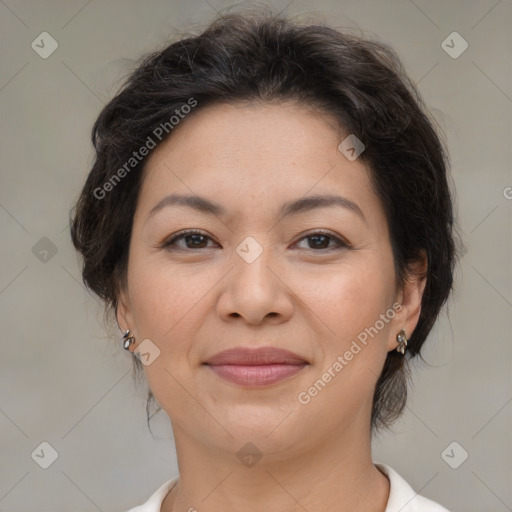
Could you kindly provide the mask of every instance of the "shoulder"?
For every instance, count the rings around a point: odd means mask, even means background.
[[[375,466],[389,478],[390,482],[390,493],[387,506],[385,512],[450,512],[439,504],[416,493],[408,483],[394,470],[385,464],[374,462]]]
[[[162,503],[165,497],[172,488],[177,483],[179,476],[167,481],[158,488],[149,498],[146,502],[140,505],[130,509],[126,512],[160,512]]]

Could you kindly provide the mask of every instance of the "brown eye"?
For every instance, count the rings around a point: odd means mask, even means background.
[[[303,240],[310,240],[309,246],[305,249],[320,250],[334,250],[338,248],[348,248],[349,244],[337,237],[329,233],[321,231],[317,231],[306,236],[302,238],[299,242]],[[329,247],[331,241],[335,242],[333,246]]]
[[[169,250],[185,250],[204,249],[208,248],[207,241],[213,239],[199,230],[190,229],[179,233],[163,243],[160,247]],[[328,232],[317,231],[302,238],[299,242],[303,240],[309,240],[309,246],[305,249],[312,250],[319,252],[335,250],[341,248],[347,248],[351,247],[348,243]],[[185,246],[181,245],[176,242],[181,242],[183,239]]]
[[[198,230],[188,230],[183,232],[182,232],[177,235],[166,241],[162,244],[162,248],[165,248],[169,250],[174,250],[175,248],[179,250],[194,249],[202,249],[207,248],[207,240],[211,240],[211,238],[202,232]],[[177,242],[182,240],[184,241],[185,247],[177,245]]]

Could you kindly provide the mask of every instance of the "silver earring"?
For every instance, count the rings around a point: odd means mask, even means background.
[[[407,347],[407,340],[405,331],[403,329],[397,334],[396,338],[398,342],[398,345],[396,349],[399,353],[404,354]]]
[[[129,351],[130,345],[136,342],[134,336],[130,336],[130,331],[128,328],[124,334],[122,339],[123,347],[124,349]]]

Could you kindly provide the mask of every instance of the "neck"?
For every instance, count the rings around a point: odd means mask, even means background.
[[[326,512],[385,512],[389,494],[389,480],[374,465],[371,456],[371,441],[369,435],[363,439],[361,433],[347,431],[328,442],[324,440],[305,449],[292,447],[272,455],[263,454],[262,458],[252,467],[244,466],[233,453],[222,452],[216,448],[199,443],[197,439],[191,439],[186,432],[173,424],[180,472],[179,481],[162,503],[161,512],[193,511],[210,512],[221,510],[228,512],[242,510],[249,512],[303,512],[307,510],[322,510]]]

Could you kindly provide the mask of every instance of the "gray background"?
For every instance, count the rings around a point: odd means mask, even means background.
[[[233,2],[219,0],[169,1],[0,1],[1,66],[0,91],[2,160],[0,199],[1,238],[0,287],[1,356],[0,367],[0,511],[123,511],[145,500],[161,483],[177,474],[170,422],[162,410],[152,418],[153,439],[145,424],[145,392],[131,381],[131,356],[122,350],[118,339],[106,339],[100,304],[83,289],[77,258],[69,240],[68,215],[92,161],[90,131],[95,118],[134,59],[166,44],[168,38],[202,24]],[[512,232],[511,118],[512,102],[512,3],[506,0],[458,1],[296,1],[271,4],[291,15],[314,11],[332,25],[356,27],[394,46],[447,137],[461,226],[467,249],[456,274],[456,292],[427,342],[425,361],[416,365],[411,396],[404,417],[374,444],[374,460],[390,465],[405,477],[416,490],[455,511],[479,512],[512,510],[512,388],[511,384]],[[456,59],[447,54],[440,44],[455,30],[470,44],[467,50]],[[30,45],[45,30],[60,46],[51,56],[43,60]],[[53,465],[44,470],[31,455],[46,440],[59,454]],[[461,461],[466,450],[470,456],[456,469],[449,467]],[[458,445],[445,451],[454,440]]]

